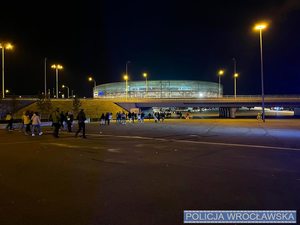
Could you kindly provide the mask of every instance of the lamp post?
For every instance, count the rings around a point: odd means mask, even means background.
[[[123,78],[125,81],[125,91],[126,101],[128,97],[128,80],[129,78],[127,74],[126,73],[123,77]]]
[[[67,88],[67,98],[69,98],[69,87],[64,85],[62,85],[62,88]]]
[[[47,59],[45,56],[44,61],[44,96],[46,99],[47,95]]]
[[[0,43],[0,47],[2,50],[2,97],[4,100],[5,96],[5,80],[4,65],[4,61],[5,49],[8,50],[12,50],[14,46],[12,44],[8,43]]]
[[[58,70],[62,70],[63,68],[63,66],[59,64],[54,64],[50,67],[53,69],[55,69],[56,73],[56,97],[58,100]]]
[[[218,71],[219,83],[218,93],[218,97],[220,97],[221,85],[221,76],[225,75],[224,74],[224,70],[222,69]]]
[[[96,82],[94,78],[90,76],[88,79],[88,81],[92,82],[93,80],[94,84],[94,89],[96,86]]]
[[[265,121],[265,110],[264,93],[264,82],[263,65],[263,33],[262,31],[267,28],[267,24],[265,23],[259,23],[261,24],[257,24],[254,26],[254,30],[259,31],[260,43],[260,54],[261,72],[261,82],[262,100],[262,119],[264,123]]]
[[[236,59],[234,58],[232,58],[233,62],[233,67],[234,65],[233,71],[234,83],[234,95],[236,99],[236,94],[235,93],[236,93],[235,89],[236,91],[235,87],[236,83],[235,76],[237,72],[236,71]]]
[[[128,64],[132,62],[128,61],[126,62],[125,75],[128,75]]]
[[[236,81],[237,83],[237,79],[239,75],[238,73],[234,73],[234,97],[236,100],[236,87],[237,89],[236,85],[237,87]]]
[[[146,97],[148,94],[148,82],[147,77],[148,79],[148,74],[147,73],[143,73],[143,77],[145,78],[145,85],[146,89],[145,87],[146,93]]]

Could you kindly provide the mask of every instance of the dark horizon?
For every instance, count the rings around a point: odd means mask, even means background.
[[[47,79],[48,89],[55,87],[55,72],[49,67],[54,63],[61,63],[65,68],[60,73],[60,85],[65,84],[81,96],[91,97],[93,84],[87,80],[88,75],[93,74],[97,84],[122,81],[126,62],[131,61],[127,68],[131,80],[143,80],[142,73],[147,72],[152,80],[165,80],[169,79],[180,80],[196,80],[218,82],[217,69],[224,68],[226,73],[222,80],[225,95],[233,95],[233,58],[237,59],[237,72],[241,74],[237,82],[237,95],[253,94],[258,96],[261,92],[259,42],[259,35],[252,30],[255,23],[266,19],[270,24],[267,30],[263,32],[264,44],[264,70],[265,94],[300,94],[298,86],[300,79],[298,73],[300,42],[300,32],[298,28],[300,21],[300,2],[293,0],[266,1],[214,1],[202,3],[198,1],[166,1],[162,2],[118,1],[86,1],[82,3],[72,3],[46,2],[42,5],[34,5],[34,3],[21,3],[14,6],[4,3],[0,19],[1,30],[0,41],[11,41],[15,47],[14,51],[5,53],[5,86],[17,95],[36,94],[44,89],[44,57],[48,58]]]

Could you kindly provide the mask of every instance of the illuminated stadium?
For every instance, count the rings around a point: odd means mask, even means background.
[[[147,82],[143,81],[127,81],[127,91],[126,88],[126,82],[121,82],[109,83],[96,86],[93,90],[94,92],[94,98],[126,98],[126,94],[128,98],[197,98],[218,97],[219,91],[219,84],[212,82],[197,81],[181,80],[152,80]],[[223,92],[222,86],[220,88],[220,96]]]

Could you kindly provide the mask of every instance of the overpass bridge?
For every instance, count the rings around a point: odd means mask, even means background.
[[[212,108],[219,108],[219,112],[221,117],[229,117],[234,118],[237,109],[243,107],[262,107],[262,96],[244,96],[237,96],[236,98],[233,96],[224,96],[217,98],[192,98],[176,99],[172,98],[156,99],[144,98],[117,99],[113,100],[116,104],[129,111],[132,108],[140,108],[163,107],[176,107],[180,108],[189,107]],[[277,107],[291,108],[295,110],[295,115],[300,115],[300,96],[282,95],[267,95],[264,100],[266,108]]]
[[[135,108],[148,109],[146,108],[159,107],[159,108],[166,107],[170,107],[185,108],[189,107],[212,108],[219,108],[220,117],[229,117],[234,118],[237,109],[243,107],[261,107],[262,103],[262,98],[258,95],[247,95],[241,96],[233,97],[235,96],[225,96],[213,98],[127,98],[129,99],[121,98],[85,98],[80,100],[88,101],[92,101],[96,104],[106,102],[114,103],[119,106],[129,111],[130,109]],[[294,109],[295,115],[300,115],[300,95],[265,95],[265,108],[278,107],[282,107],[287,108]],[[12,101],[21,102],[17,105],[20,107],[28,105],[36,102],[39,98],[25,98],[16,98],[15,99],[9,98],[2,99],[0,102],[0,111],[7,111],[5,106],[9,107]],[[54,102],[58,101],[72,101],[72,99],[50,99]]]

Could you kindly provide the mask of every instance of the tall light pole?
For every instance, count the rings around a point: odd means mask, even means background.
[[[236,100],[236,79],[237,79],[239,75],[236,70],[236,65],[237,63],[235,58],[232,58],[234,67],[233,70],[234,85],[234,97]]]
[[[126,73],[123,77],[123,78],[125,81],[125,89],[126,101],[128,98],[128,80],[129,78],[127,74]]]
[[[58,70],[62,70],[63,68],[63,66],[59,64],[54,64],[50,67],[53,69],[55,69],[56,73],[56,97],[58,100]]]
[[[94,84],[94,89],[96,86],[96,82],[94,78],[90,76],[88,79],[88,81],[92,82],[93,80]]]
[[[67,88],[67,98],[69,98],[69,87],[64,85],[62,85],[62,88]]]
[[[238,73],[234,73],[234,97],[236,100],[236,93],[237,85],[236,82],[237,84],[237,79],[239,75]]]
[[[260,43],[260,52],[261,70],[261,82],[262,100],[262,119],[264,123],[265,121],[265,110],[264,93],[264,82],[263,65],[263,33],[262,31],[267,28],[267,24],[265,23],[259,23],[261,24],[257,24],[254,26],[254,30],[259,31]]]
[[[130,61],[128,61],[126,62],[125,75],[128,75],[128,64],[132,62]]]
[[[44,61],[44,95],[46,99],[47,93],[47,59],[45,56]]]
[[[219,83],[218,93],[218,97],[222,96],[220,95],[221,89],[221,76],[223,76],[225,72],[224,71],[223,69],[222,69],[218,71]]]
[[[4,61],[5,49],[8,50],[12,50],[14,46],[12,44],[8,43],[0,43],[0,47],[2,50],[2,97],[4,100],[5,96],[5,80],[4,65]]]
[[[147,73],[143,73],[143,77],[145,78],[145,83],[146,97],[148,94],[148,81],[147,77],[148,79],[148,74]]]

